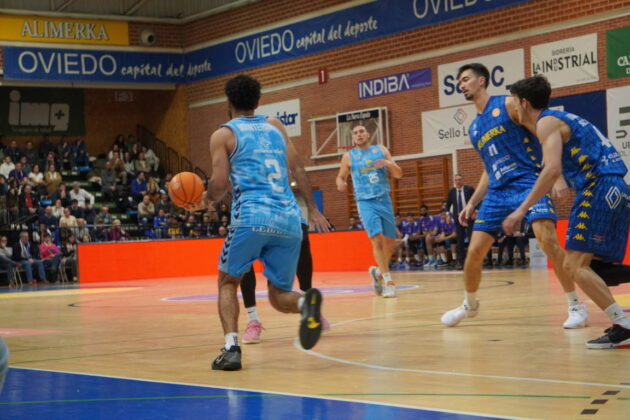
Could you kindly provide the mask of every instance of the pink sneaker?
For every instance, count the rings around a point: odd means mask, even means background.
[[[261,342],[260,334],[262,329],[263,329],[262,325],[259,321],[253,320],[248,322],[242,341],[243,344],[257,344]]]
[[[330,330],[331,327],[330,324],[325,317],[320,314],[320,319],[322,327],[322,331],[329,330]]]

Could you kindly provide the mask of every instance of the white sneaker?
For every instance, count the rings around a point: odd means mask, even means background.
[[[468,306],[466,302],[465,302],[460,306],[443,314],[441,318],[441,322],[447,326],[451,327],[456,326],[459,322],[465,318],[473,318],[478,315],[479,307],[479,301],[480,300],[476,299],[476,305],[474,309]]]
[[[392,298],[396,297],[396,288],[395,283],[391,281],[384,285],[382,295],[385,298]]]
[[[568,308],[568,318],[563,325],[563,328],[568,329],[572,329],[583,328],[587,326],[588,319],[588,315],[586,306],[582,304],[574,305]]]
[[[383,287],[382,282],[378,275],[378,271],[377,273],[378,268],[375,266],[371,266],[369,269],[369,273],[372,278],[372,286],[376,295],[381,296],[383,293]]]

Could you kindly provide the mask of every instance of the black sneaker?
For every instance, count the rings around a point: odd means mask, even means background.
[[[625,328],[615,323],[613,326],[605,330],[605,334],[599,338],[591,340],[586,343],[587,348],[594,349],[603,349],[626,348],[630,348],[630,329]]]
[[[320,337],[322,328],[320,314],[322,300],[322,296],[318,289],[312,288],[304,294],[304,301],[302,309],[302,318],[300,322],[299,333],[300,343],[304,349],[310,349],[315,346]]]
[[[221,350],[221,354],[212,362],[212,370],[225,370],[227,371],[240,370],[242,366],[241,363],[241,350],[240,346],[233,346],[227,351],[224,346]]]

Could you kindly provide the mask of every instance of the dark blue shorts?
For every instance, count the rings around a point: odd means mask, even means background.
[[[507,216],[519,207],[532,189],[534,182],[529,180],[517,180],[514,182],[501,188],[493,189],[488,189],[474,224],[473,230],[491,233],[502,231],[502,223]],[[550,219],[556,221],[557,217],[554,205],[550,195],[546,195],[530,208],[526,216],[527,222],[531,224],[532,221],[539,219]]]
[[[570,215],[567,233],[566,249],[590,253],[612,262],[621,262],[625,256],[630,220],[630,191],[623,178],[619,176],[606,176],[595,180],[585,189],[578,191]]]

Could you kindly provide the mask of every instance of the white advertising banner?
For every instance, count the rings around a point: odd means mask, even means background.
[[[440,107],[442,108],[464,104],[468,103],[458,86],[457,75],[458,70],[462,65],[470,63],[480,63],[486,66],[490,73],[490,78],[488,88],[488,92],[492,95],[504,95],[509,94],[509,86],[513,83],[523,78],[525,68],[523,48],[511,51],[479,57],[472,58],[456,62],[438,66],[439,99]]]
[[[301,124],[300,99],[293,99],[291,100],[263,105],[262,105],[257,108],[255,113],[259,115],[265,115],[277,118],[284,124],[290,137],[301,136]]]
[[[621,155],[626,166],[630,169],[630,85],[612,89],[608,89],[606,93],[607,109],[608,137],[614,146]],[[630,183],[630,173],[625,176],[626,183]]]
[[[476,114],[476,110],[474,105],[465,105],[463,106],[422,112],[423,152],[446,149],[452,151],[471,144],[468,133],[468,129]]]
[[[531,47],[531,67],[533,75],[542,74],[546,76],[552,87],[556,88],[593,82],[599,81],[597,54],[597,33],[538,45]]]

